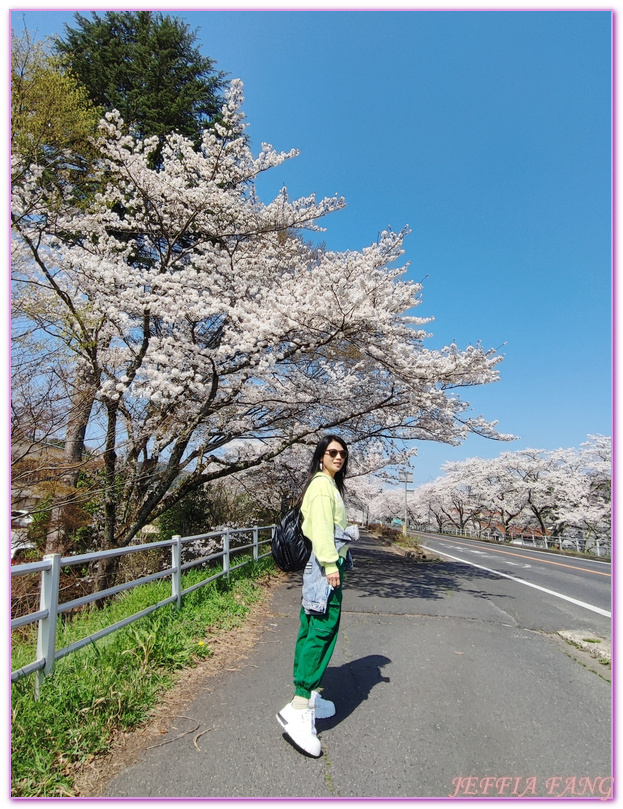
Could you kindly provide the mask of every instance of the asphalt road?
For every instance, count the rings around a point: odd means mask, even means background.
[[[102,797],[351,798],[479,796],[496,797],[605,797],[610,788],[611,754],[609,669],[591,664],[553,633],[559,629],[594,629],[602,616],[585,610],[580,615],[575,605],[478,568],[453,560],[421,564],[366,536],[353,548],[356,569],[347,576],[341,629],[334,655],[324,680],[325,696],[336,702],[337,716],[316,723],[324,754],[316,760],[300,753],[283,735],[274,715],[292,696],[291,669],[300,600],[300,576],[293,575],[276,592],[263,635],[243,668],[214,677],[183,713],[202,723],[197,733],[209,729],[195,749],[192,733],[143,753],[137,762],[112,779]],[[191,724],[178,717],[165,739],[174,739]]]
[[[565,616],[580,628],[591,628],[606,637],[610,637],[611,617],[611,565],[606,562],[584,557],[576,557],[529,549],[519,546],[498,545],[475,540],[427,534],[422,534],[420,538],[424,547],[441,554],[446,558],[499,572],[527,589],[523,594],[530,603],[538,605],[540,616],[534,618],[532,627],[555,631]],[[522,592],[517,588],[510,588],[519,603],[522,599]]]

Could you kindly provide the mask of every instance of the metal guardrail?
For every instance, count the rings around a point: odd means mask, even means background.
[[[36,697],[44,679],[52,673],[57,660],[126,626],[168,604],[175,603],[179,608],[183,596],[238,568],[267,556],[270,552],[260,553],[260,547],[271,542],[274,529],[272,525],[252,528],[229,529],[185,537],[177,535],[168,540],[129,546],[124,548],[66,557],[56,554],[46,555],[42,561],[12,566],[11,577],[41,573],[40,610],[11,620],[11,630],[38,622],[36,658],[33,662],[11,672],[11,683],[33,673],[37,675],[35,690]],[[168,576],[171,576],[171,596],[101,630],[60,649],[56,649],[57,619],[60,614],[101,599]],[[163,547],[171,547],[171,567],[161,571],[119,585],[59,604],[60,568],[89,563],[106,558],[147,551]],[[222,551],[182,564],[182,548],[184,544],[221,537]],[[222,558],[222,570],[189,587],[182,589],[181,573],[201,564]],[[232,535],[252,532],[252,543],[231,548]],[[231,555],[252,549],[252,559],[231,566]],[[270,538],[259,540],[260,531],[270,531]]]
[[[599,557],[610,558],[611,554],[611,540],[597,537],[581,538],[560,536],[556,537],[531,534],[502,534],[486,530],[479,533],[471,529],[463,529],[455,528],[451,530],[435,531],[437,533],[454,536],[462,536],[467,538],[493,540],[501,543],[522,545],[526,547],[565,550],[569,550],[592,555]]]

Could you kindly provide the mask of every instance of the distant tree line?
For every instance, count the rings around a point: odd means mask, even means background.
[[[444,464],[444,474],[433,481],[418,487],[407,496],[409,519],[413,524],[439,530],[468,529],[479,535],[487,533],[523,533],[554,537],[576,533],[591,536],[609,537],[611,532],[611,438],[601,435],[591,435],[580,447],[554,450],[528,449],[503,453],[495,459],[475,458]],[[378,484],[376,494],[368,493],[369,510],[375,518],[386,519],[404,514],[404,492],[396,488],[383,490]]]

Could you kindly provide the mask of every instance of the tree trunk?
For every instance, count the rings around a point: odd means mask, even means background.
[[[61,473],[60,477],[61,487],[55,498],[56,502],[52,509],[49,532],[46,538],[44,554],[65,553],[69,550],[69,539],[65,527],[72,524],[72,517],[76,508],[76,491],[80,470],[84,456],[86,432],[98,387],[97,380],[90,374],[83,379],[75,381],[66,429]]]
[[[118,405],[110,401],[107,405],[108,422],[104,457],[105,479],[104,504],[104,533],[102,549],[107,550],[117,547],[115,539],[115,533],[117,514],[116,465],[117,456],[115,452]],[[119,556],[106,557],[98,561],[96,571],[93,592],[97,592],[114,586],[119,564]],[[96,601],[98,606],[102,605],[102,601]]]
[[[98,380],[91,376],[79,381],[81,385],[76,384],[72,397],[71,406],[66,431],[64,453],[65,469],[62,480],[66,485],[72,488],[76,487],[84,454],[86,432],[98,387]]]
[[[93,587],[93,593],[98,592],[113,587],[116,581],[121,557],[117,556],[106,557],[97,561],[96,566],[95,579]],[[105,604],[105,599],[99,599],[94,602],[97,607],[101,607]]]

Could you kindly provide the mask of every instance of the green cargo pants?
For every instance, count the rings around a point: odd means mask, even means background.
[[[303,607],[300,613],[300,628],[296,642],[293,672],[295,695],[307,698],[311,697],[311,691],[318,688],[332,655],[336,643],[340,620],[342,600],[342,590],[344,558],[338,560],[338,569],[340,573],[340,585],[331,592],[325,614],[306,614]]]

